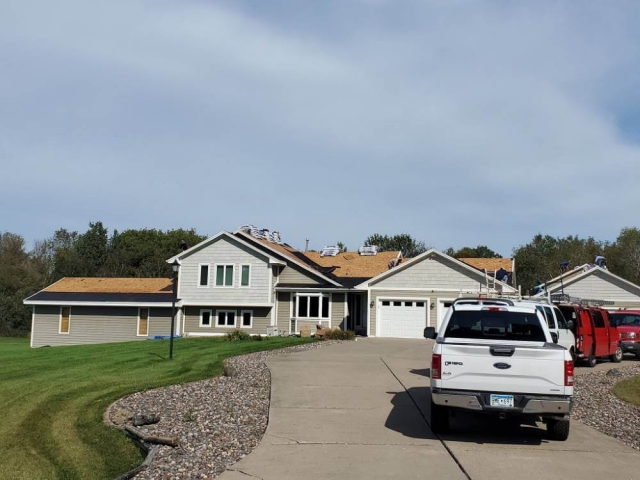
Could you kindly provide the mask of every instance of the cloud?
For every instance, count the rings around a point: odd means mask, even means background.
[[[615,9],[595,4],[577,6],[571,2],[538,2],[524,6],[506,6],[501,2],[330,2],[297,9],[289,2],[269,2],[269,8],[240,2],[154,2],[138,0],[97,4],[69,0],[54,3],[37,1],[10,2],[0,8],[0,55],[9,73],[0,78],[0,160],[3,166],[0,227],[16,231],[30,239],[48,236],[58,227],[84,229],[89,220],[101,220],[111,228],[194,226],[207,234],[250,222],[280,230],[287,240],[300,247],[308,236],[316,247],[340,240],[355,248],[368,234],[408,232],[436,247],[485,244],[505,254],[540,231],[557,235],[577,234],[613,239],[622,226],[633,224],[640,194],[635,184],[640,170],[640,147],[631,134],[639,119],[630,114],[640,102],[633,86],[640,75],[640,45],[635,26],[640,8],[630,1]]]

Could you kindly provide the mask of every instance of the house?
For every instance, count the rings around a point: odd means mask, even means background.
[[[411,259],[402,258],[401,252],[380,252],[369,246],[356,252],[340,252],[333,248],[321,253],[299,251],[280,241],[279,235],[266,234],[251,228],[244,228],[233,232],[222,232],[166,260],[177,265],[175,335],[194,337],[223,335],[237,327],[253,335],[263,335],[275,331],[285,334],[299,333],[303,326],[308,326],[314,331],[317,325],[354,330],[361,335],[421,339],[425,326],[438,326],[448,306],[460,295],[476,295],[490,290],[500,293],[517,293],[513,287],[500,281],[488,283],[485,272],[433,249]],[[26,299],[24,303],[33,307],[31,343],[32,347],[139,340],[170,335],[173,279],[64,278]]]
[[[534,297],[543,297],[549,294],[564,294],[587,300],[601,300],[606,302],[605,307],[610,309],[629,308],[640,308],[640,286],[628,281],[597,265],[585,264],[568,271],[546,282],[544,291]]]

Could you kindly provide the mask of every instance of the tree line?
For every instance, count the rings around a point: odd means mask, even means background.
[[[31,325],[31,307],[24,306],[22,302],[25,298],[63,277],[171,277],[172,271],[166,260],[180,251],[181,241],[192,246],[207,238],[193,230],[180,229],[164,231],[155,229],[132,229],[119,232],[115,229],[111,235],[101,222],[95,222],[83,233],[62,228],[58,230],[49,238],[35,242],[32,250],[27,250],[25,239],[20,235],[9,232],[0,233],[0,336],[24,336],[29,332]]]
[[[192,229],[159,230],[155,229],[131,229],[120,232],[114,230],[111,236],[102,222],[94,222],[82,233],[61,228],[49,238],[35,242],[29,251],[24,238],[16,233],[0,232],[0,336],[24,336],[30,331],[31,309],[22,304],[23,299],[63,277],[171,277],[171,269],[166,260],[180,251],[181,242],[192,246],[207,238]],[[594,261],[596,255],[605,255],[610,271],[636,284],[640,284],[640,230],[636,228],[623,228],[615,241],[611,242],[575,236],[560,237],[538,234],[528,243],[514,248],[512,254],[516,263],[516,279],[524,294],[530,293],[534,287],[560,274],[560,263],[570,261],[570,268]],[[402,251],[405,257],[412,258],[428,250],[426,243],[407,234],[387,235],[376,233],[366,238],[364,245],[376,245],[383,251]],[[443,252],[456,258],[500,258],[499,254],[486,245],[458,249],[448,248]],[[340,249],[347,249],[342,243]]]

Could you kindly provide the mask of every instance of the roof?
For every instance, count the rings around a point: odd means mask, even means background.
[[[513,266],[513,258],[459,258],[457,259],[471,266],[480,270],[485,270],[485,269],[489,272],[498,271],[501,267],[508,272],[512,272]]]
[[[91,293],[136,293],[155,294],[172,293],[172,279],[168,278],[105,278],[83,277],[66,277],[44,289],[43,292]]]
[[[596,265],[585,264],[563,274],[550,280],[544,284],[547,292],[551,292],[556,289],[564,287],[581,279],[598,272],[617,280],[640,291],[640,285],[635,284],[619,276],[614,274],[607,269],[605,269]],[[534,297],[545,296],[545,292],[541,292]]]
[[[400,265],[393,269],[383,272],[359,285],[357,286],[366,288],[373,283],[395,274],[399,271],[406,269],[428,257],[434,255],[450,261],[477,275],[481,274],[477,269],[457,259],[432,248],[421,254],[406,261],[403,261]],[[503,291],[508,291],[515,292],[516,290],[511,286],[501,281],[496,280],[496,284],[502,286]]]
[[[31,296],[24,301],[25,304],[92,304],[96,305],[103,304],[144,304],[163,305],[170,304],[173,296],[172,287],[172,279],[168,278],[104,278],[82,277],[66,277]]]
[[[388,265],[390,261],[398,257],[399,252],[379,252],[375,255],[359,255],[358,252],[344,252],[334,256],[328,256],[322,257],[320,253],[316,252],[304,252],[305,256],[315,263],[325,268],[336,267],[331,273],[336,277],[341,278],[358,278],[362,279],[371,278],[389,269]]]
[[[239,243],[263,256],[268,258],[269,263],[273,265],[281,265],[280,261],[270,255],[262,249],[256,248],[256,246],[244,240],[244,239],[225,231],[222,231],[217,234],[204,240],[201,242],[166,260],[167,263],[172,263],[177,260],[180,262],[180,260],[187,257],[192,254],[213,243],[220,238],[225,237]]]
[[[265,239],[254,237],[238,230],[234,235],[248,240],[263,248],[275,253],[321,278],[336,286],[342,286],[328,275],[327,277],[327,272],[323,272],[324,268],[309,258],[303,253],[296,249],[286,244],[281,244],[272,242]]]

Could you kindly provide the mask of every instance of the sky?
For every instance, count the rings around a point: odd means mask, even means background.
[[[208,235],[250,224],[279,231],[284,241],[300,249],[308,237],[313,249],[341,242],[356,250],[368,235],[407,233],[435,248],[487,245],[506,257],[538,233],[614,240],[624,226],[640,226],[640,28],[640,1],[594,1],[340,0],[312,1],[112,0],[103,3],[84,0],[3,0],[0,11],[0,230],[22,234],[29,243],[51,236],[59,227],[84,232],[91,221],[102,221],[109,229],[148,228],[191,228]]]

